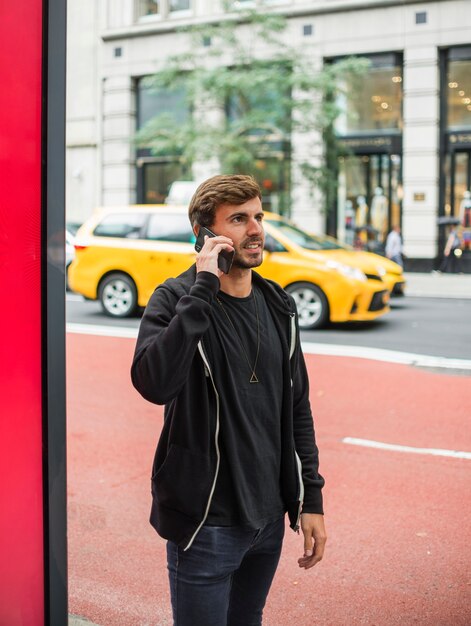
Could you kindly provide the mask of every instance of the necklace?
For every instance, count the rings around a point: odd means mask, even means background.
[[[253,366],[251,364],[248,355],[241,338],[231,318],[223,305],[222,301],[216,295],[216,299],[227,319],[234,332],[238,339],[249,368],[252,373],[249,382],[252,383],[259,383],[259,380],[256,374],[256,368],[258,361],[260,346],[260,328],[258,308],[257,301],[254,290],[252,290],[252,298],[254,302],[257,324],[257,347],[255,359]]]

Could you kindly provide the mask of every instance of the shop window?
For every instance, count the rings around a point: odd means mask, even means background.
[[[142,174],[139,178],[140,182],[138,192],[140,202],[147,204],[161,204],[165,202],[170,190],[172,183],[179,180],[186,180],[192,177],[187,167],[182,164],[177,157],[150,158],[141,160],[140,167]]]
[[[457,226],[463,252],[467,257],[471,252],[471,46],[462,46],[443,51],[443,67],[444,74],[442,82],[444,102],[446,112],[443,125],[444,137],[448,149],[443,158],[443,175],[441,183],[443,192],[443,205],[440,212],[440,239],[439,252],[441,253],[452,226]]]
[[[180,155],[168,152],[156,156],[148,149],[138,149],[137,154],[138,176],[138,187],[137,192],[139,201],[143,203],[164,203],[171,184],[177,180],[184,180],[191,176],[189,167],[180,163]],[[167,115],[169,119],[183,125],[191,115],[184,86],[179,86],[171,89],[167,88],[154,88],[147,79],[143,78],[137,81],[136,89],[137,95],[137,126],[138,130],[155,117]]]
[[[256,88],[249,94],[235,92],[228,100],[226,104],[226,118],[230,126],[236,126],[243,117],[251,123],[251,127],[246,130],[252,135],[259,135],[274,134],[280,137],[288,136],[290,131],[290,115],[288,106],[289,92],[282,93],[265,85],[264,88]],[[280,67],[280,72],[285,71]]]
[[[255,171],[251,172],[261,188],[263,208],[268,211],[287,216],[290,214],[290,173],[291,163],[288,156],[286,157],[280,156],[256,160]]]
[[[141,128],[149,121],[158,115],[164,114],[169,116],[178,123],[184,123],[188,118],[190,112],[186,96],[186,89],[182,86],[171,88],[165,88],[153,87],[146,77],[138,80],[137,85],[137,129]]]
[[[289,95],[288,88],[282,94],[275,88],[266,87],[254,88],[251,93],[234,93],[226,103],[226,117],[229,128],[245,136],[250,150],[255,156],[254,167],[245,172],[242,162],[238,168],[239,173],[253,174],[261,188],[264,209],[281,214],[288,214],[290,209],[289,203],[290,191],[290,113],[288,105]],[[285,67],[280,67],[280,72],[290,71]]]
[[[371,64],[368,70],[362,75],[345,76],[343,81],[342,92],[338,99],[338,105],[341,112],[336,123],[336,133],[342,136],[364,134],[370,134],[380,132],[400,132],[402,128],[402,100],[403,96],[402,73],[402,63],[398,54],[387,54],[367,56]]]
[[[445,180],[445,200],[444,213],[445,217],[449,219],[449,224],[460,224],[465,228],[470,230],[470,234],[466,237],[471,240],[471,149],[465,150],[454,150],[445,156],[445,164],[444,168]],[[443,223],[447,223],[446,219]]]
[[[401,218],[402,185],[401,178],[401,156],[394,154],[371,154],[353,155],[339,158],[339,167],[337,235],[340,240],[357,248],[381,253],[386,237],[391,227],[400,226]]]
[[[469,52],[469,58],[462,59],[458,58],[453,59],[452,53],[448,63],[446,84],[448,117],[447,118],[447,125],[449,130],[453,130],[471,128],[471,49]]]

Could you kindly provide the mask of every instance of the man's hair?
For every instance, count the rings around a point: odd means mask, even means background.
[[[206,227],[210,227],[214,222],[216,211],[218,207],[225,204],[240,205],[252,199],[257,197],[261,199],[261,194],[260,187],[252,176],[242,175],[216,175],[201,183],[195,192],[189,204],[189,217],[192,227],[196,224]]]

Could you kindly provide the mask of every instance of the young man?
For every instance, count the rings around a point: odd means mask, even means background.
[[[264,243],[263,216],[260,188],[251,176],[216,176],[200,184],[190,203],[189,217],[196,236],[203,225],[217,236],[207,237],[195,263],[188,271],[156,288],[142,319],[132,369],[133,384],[146,400],[165,405],[165,420],[155,456],[152,479],[153,502],[150,521],[160,535],[168,540],[167,555],[174,624],[178,626],[246,626],[261,625],[263,607],[279,560],[287,511],[292,529],[302,528],[305,552],[298,560],[299,567],[309,569],[322,559],[326,540],[321,492],[324,482],[318,471],[318,456],[309,401],[309,383],[301,349],[294,301],[279,286],[251,271],[262,263]],[[218,268],[218,254],[223,250],[236,253],[228,275]]]

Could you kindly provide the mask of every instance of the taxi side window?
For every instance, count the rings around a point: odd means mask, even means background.
[[[173,242],[194,243],[195,239],[187,214],[170,214],[155,214],[150,216],[147,229],[146,238],[152,240]]]
[[[100,223],[94,229],[93,234],[97,236],[108,237],[115,237],[136,239],[141,237],[141,233],[145,220],[145,214],[125,213],[127,214],[120,213],[118,214],[110,214],[104,217]]]
[[[265,248],[267,251],[274,252],[286,252],[286,248],[276,239],[270,234],[266,232],[265,233]]]

